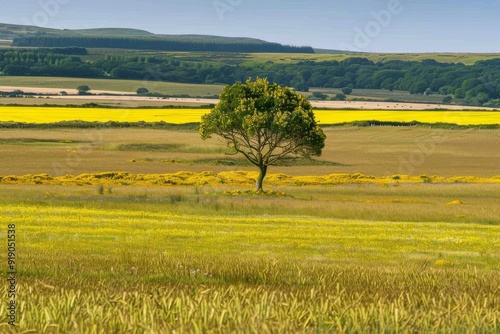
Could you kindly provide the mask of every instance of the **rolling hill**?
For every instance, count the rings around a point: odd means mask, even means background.
[[[109,48],[164,51],[188,51],[223,52],[245,52],[249,53],[258,52],[289,53],[314,53],[313,48],[306,46],[290,46],[251,38],[239,37],[231,37],[200,35],[159,35],[142,30],[118,28],[87,29],[73,30],[66,29],[62,30],[0,23],[0,40],[12,41],[12,46],[25,47],[64,47]]]

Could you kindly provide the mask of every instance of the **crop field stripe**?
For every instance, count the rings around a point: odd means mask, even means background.
[[[500,124],[500,112],[450,111],[390,111],[364,110],[360,111],[354,110],[315,110],[316,117],[321,124],[334,124],[346,122],[376,120],[376,121],[409,122],[416,121],[426,123],[448,123],[461,125],[484,124]]]
[[[168,123],[178,124],[200,122],[201,116],[208,112],[208,109],[119,109],[97,108],[67,108],[45,107],[41,108],[33,107],[0,107],[0,121],[10,121],[32,123],[46,123],[77,120],[93,122],[106,122],[110,121],[121,122],[137,122],[141,121],[150,122],[157,122],[164,121]]]
[[[127,210],[87,209],[67,207],[44,207],[25,205],[6,205],[0,218],[17,225],[25,251],[48,249],[69,253],[85,251],[89,254],[115,253],[130,246],[145,247],[146,240],[152,252],[166,251],[180,253],[187,251],[191,253],[202,253],[209,249],[214,254],[233,253],[237,248],[240,252],[253,253],[264,251],[282,255],[289,252],[292,257],[304,258],[321,255],[326,258],[337,259],[354,257],[360,260],[375,259],[393,259],[405,254],[427,254],[431,258],[443,253],[448,261],[461,265],[474,264],[492,265],[498,257],[498,246],[500,242],[500,226],[452,223],[425,223],[340,221],[307,217],[295,217],[271,216],[263,217],[215,216],[211,217],[163,212],[143,212]],[[479,253],[486,253],[490,255],[479,259]],[[351,251],[352,246],[356,248],[356,252]],[[92,243],[92,251],[87,247]]]
[[[209,112],[209,109],[118,109],[96,108],[72,108],[50,107],[10,107],[2,106],[0,110],[0,121],[5,122],[47,123],[76,120],[98,122],[106,122],[110,121],[121,122],[137,122],[141,121],[150,122],[165,122],[175,124],[193,123],[201,121],[201,116]],[[417,121],[427,123],[451,123],[460,125],[483,124],[500,124],[500,112],[474,111],[397,111],[363,110],[315,110],[316,117],[320,124],[334,124],[357,121],[370,121],[368,120],[403,122]]]

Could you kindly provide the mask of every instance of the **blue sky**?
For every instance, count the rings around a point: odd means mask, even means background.
[[[369,52],[493,52],[500,53],[500,0],[351,0],[347,1],[331,0],[304,1],[292,0],[139,0],[125,0],[118,2],[90,0],[18,0],[14,1],[0,0],[0,23],[30,24],[54,28],[66,28],[71,29],[113,27],[136,28],[162,34],[204,34],[228,36],[251,37],[292,45],[308,45],[318,48],[355,50]]]

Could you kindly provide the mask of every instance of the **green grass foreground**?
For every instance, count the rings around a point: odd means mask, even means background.
[[[0,220],[5,224],[0,235],[6,237],[6,224],[16,224],[18,261],[17,332],[7,325],[7,285],[0,286],[0,332],[73,333],[277,333],[321,333],[332,332],[363,333],[383,332],[390,333],[498,333],[500,329],[499,261],[500,232],[497,185],[424,185],[393,188],[345,185],[336,187],[282,187],[269,194],[253,194],[234,187],[118,187],[31,185],[0,185]],[[6,251],[0,253],[0,263],[7,264]],[[447,204],[453,198],[461,200],[462,205]],[[6,271],[2,265],[2,281],[6,280]]]

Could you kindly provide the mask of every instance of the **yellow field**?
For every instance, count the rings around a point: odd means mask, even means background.
[[[8,107],[2,106],[0,110],[0,121],[10,121],[34,123],[45,123],[76,120],[104,122],[108,121],[125,122],[135,122],[139,121],[154,122],[164,121],[168,123],[178,124],[196,122],[200,122],[201,116],[209,111],[209,109],[117,109],[95,108],[72,108],[50,107]],[[360,111],[354,110],[315,110],[318,121],[322,124],[333,124],[356,121],[370,120],[407,122],[416,121],[428,123],[435,123],[439,122],[463,125],[476,124],[500,124],[500,112],[472,111],[386,111],[364,110]]]
[[[119,109],[97,108],[70,108],[48,107],[0,107],[0,121],[11,121],[33,123],[46,123],[75,120],[105,122],[109,121],[124,122],[136,122],[140,121],[153,122],[164,121],[170,123],[178,124],[196,122],[200,122],[201,116],[209,111],[209,109]]]
[[[315,112],[317,119],[322,124],[334,124],[348,122],[368,120],[406,122],[417,121],[425,123],[450,123],[462,125],[481,124],[500,124],[500,112],[464,111],[395,111],[365,110],[360,111],[354,110],[316,110]]]

